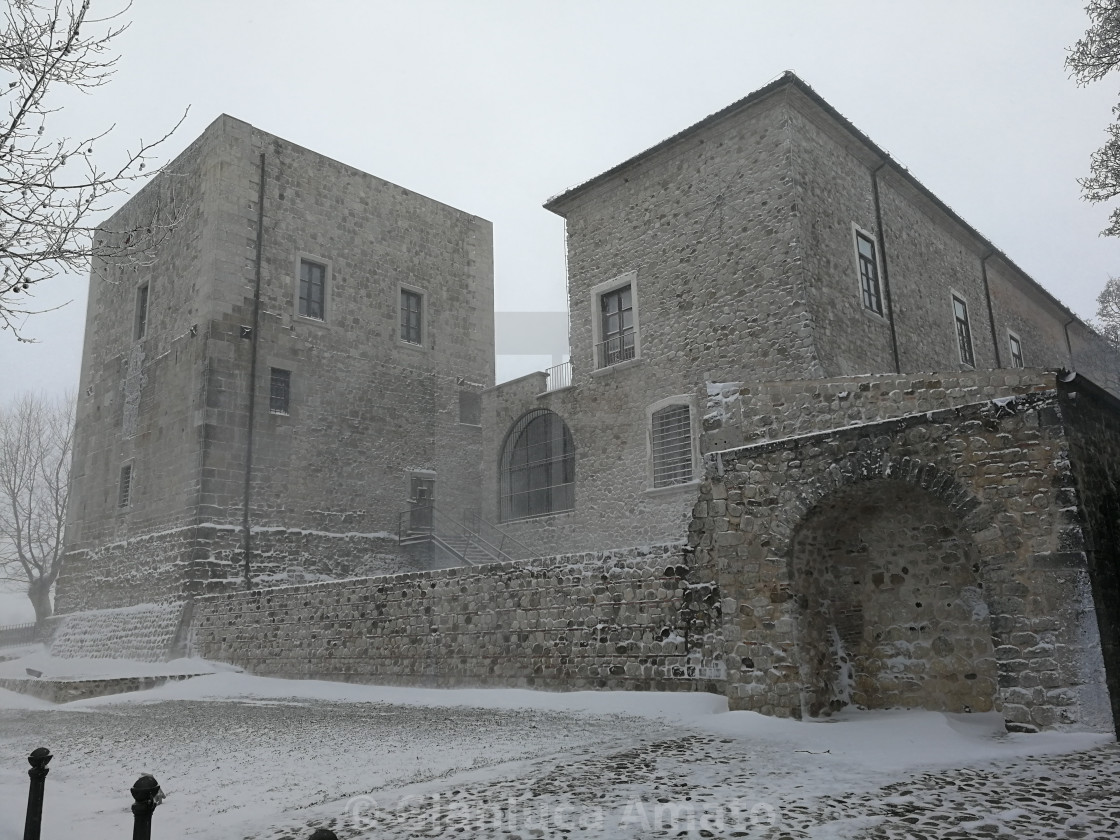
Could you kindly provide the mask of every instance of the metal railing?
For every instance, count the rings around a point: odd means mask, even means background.
[[[526,546],[476,514],[471,514],[467,517],[471,524],[466,524],[431,505],[413,507],[399,514],[398,521],[398,541],[403,544],[420,541],[430,541],[456,556],[466,565],[476,565],[469,559],[472,554],[477,558],[481,553],[488,562],[502,562],[526,558],[532,555]]]
[[[600,369],[631,360],[637,357],[638,335],[636,329],[622,334],[615,336],[597,344],[595,350],[596,369]]]
[[[0,626],[0,647],[28,644],[35,642],[37,633],[37,625],[33,623]]]
[[[548,368],[545,372],[548,377],[546,391],[549,392],[568,387],[572,384],[572,369],[571,362],[568,361]]]

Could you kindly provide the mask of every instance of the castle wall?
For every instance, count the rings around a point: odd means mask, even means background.
[[[198,598],[194,605],[193,646],[199,656],[239,664],[255,673],[373,683],[446,686],[489,685],[566,689],[719,690],[722,670],[718,654],[719,594],[689,571],[678,546],[658,546],[644,551],[610,552],[236,593]]]

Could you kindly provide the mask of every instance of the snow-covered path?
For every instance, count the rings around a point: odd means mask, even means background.
[[[808,838],[1120,837],[1120,750],[1111,739],[1082,734],[1006,735],[992,716],[951,716],[922,712],[859,713],[831,723],[797,723],[726,711],[722,698],[705,695],[609,693],[556,694],[497,690],[440,691],[271,680],[226,672],[140,693],[55,706],[0,691],[0,840],[19,838],[27,786],[25,755],[35,746],[47,745],[55,755],[49,775],[43,840],[81,835],[89,840],[115,840],[130,831],[128,788],[141,772],[154,772],[169,796],[155,814],[152,837],[304,840],[314,827],[330,825],[341,838],[482,837],[506,840],[541,838],[733,837]]]

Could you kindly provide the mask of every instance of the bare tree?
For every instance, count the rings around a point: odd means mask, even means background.
[[[0,329],[9,329],[20,339],[19,326],[24,316],[36,312],[27,294],[33,285],[67,271],[84,271],[91,257],[100,256],[123,262],[147,257],[171,222],[156,205],[150,218],[131,221],[129,230],[95,233],[97,217],[106,207],[105,197],[124,191],[135,181],[149,176],[152,153],[174,130],[151,142],[142,142],[115,167],[103,168],[93,158],[96,146],[113,127],[81,137],[57,136],[48,130],[48,121],[59,112],[58,94],[77,91],[88,92],[109,82],[118,61],[112,43],[128,26],[121,21],[129,5],[98,19],[90,15],[90,0],[6,0],[0,34],[0,96],[7,107],[7,120],[0,128]]]
[[[1096,327],[1101,334],[1115,346],[1120,348],[1120,277],[1111,277],[1097,298],[1098,305]]]
[[[53,613],[50,593],[62,567],[63,532],[69,492],[69,475],[75,402],[73,396],[50,398],[40,395],[24,394],[8,407],[0,407],[0,580],[25,584],[39,623]]]

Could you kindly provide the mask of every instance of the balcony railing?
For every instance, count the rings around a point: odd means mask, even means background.
[[[638,336],[637,331],[631,331],[613,337],[597,344],[595,353],[596,369],[600,369],[637,358]]]
[[[569,361],[548,368],[545,372],[548,377],[546,391],[554,391],[568,387],[572,384],[572,369],[571,362]]]

